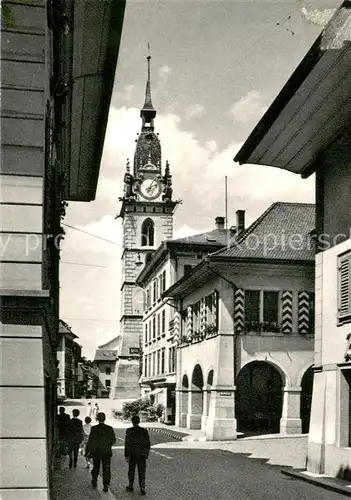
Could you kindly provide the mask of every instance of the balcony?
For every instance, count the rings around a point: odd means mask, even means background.
[[[190,334],[183,335],[181,339],[181,344],[186,345],[187,345],[200,342],[207,339],[215,336],[218,335],[218,329],[216,325],[214,324],[208,324],[210,325],[206,325],[203,331],[195,331]]]

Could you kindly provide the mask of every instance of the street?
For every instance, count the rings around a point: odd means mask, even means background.
[[[177,500],[211,500],[215,499],[222,500],[341,500],[344,496],[301,481],[290,478],[281,474],[281,465],[269,465],[265,459],[251,459],[244,453],[233,453],[227,450],[220,450],[213,447],[213,442],[207,450],[205,443],[198,443],[199,447],[194,443],[189,443],[189,449],[185,443],[179,443],[161,433],[150,431],[152,448],[148,462],[146,486],[147,498]],[[128,484],[127,475],[127,463],[125,462],[123,449],[124,441],[124,429],[115,429],[117,441],[113,451],[111,485],[109,494],[101,493],[101,480],[97,491],[90,486],[90,473],[84,466],[83,459],[79,459],[78,470],[68,471],[66,462],[61,473],[63,478],[69,473],[71,487],[66,489],[65,482],[61,482],[59,492],[56,496],[57,500],[87,500],[100,497],[107,500],[140,498],[137,480],[134,493],[127,493],[124,487]],[[77,492],[72,486],[76,482]]]

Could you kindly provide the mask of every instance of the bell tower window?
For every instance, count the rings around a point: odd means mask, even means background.
[[[145,219],[142,225],[141,232],[141,246],[154,246],[154,222],[149,218]]]

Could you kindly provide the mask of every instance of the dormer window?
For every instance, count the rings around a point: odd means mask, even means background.
[[[141,232],[141,246],[154,246],[154,223],[150,218],[146,218],[148,219],[145,219],[142,225]]]

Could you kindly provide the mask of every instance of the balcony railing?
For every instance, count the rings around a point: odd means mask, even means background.
[[[201,331],[195,331],[190,334],[183,335],[181,338],[181,344],[190,344],[200,342],[204,340],[217,335],[218,333],[218,329],[216,325],[214,324],[209,324],[211,325],[206,325],[204,329]]]
[[[261,322],[252,322],[246,321],[244,324],[244,330],[247,334],[248,333],[254,332],[259,334],[263,332],[277,333],[281,333],[282,329],[281,325],[277,322],[271,322],[267,321]]]

